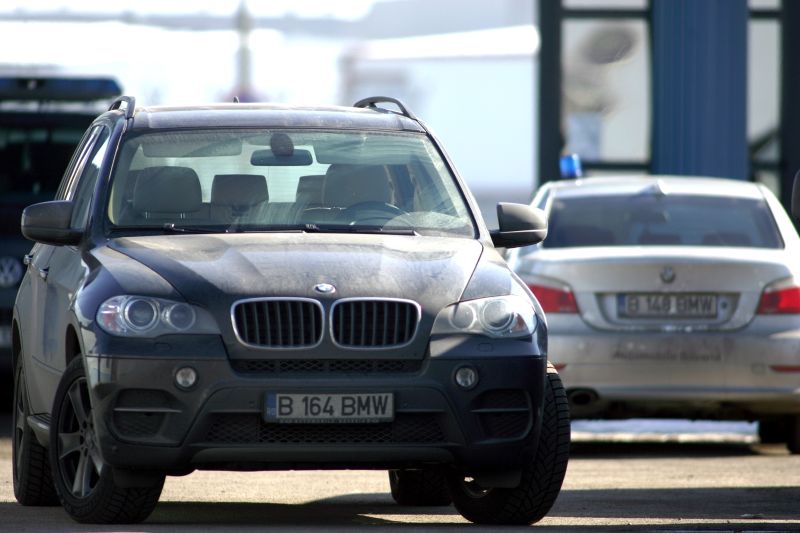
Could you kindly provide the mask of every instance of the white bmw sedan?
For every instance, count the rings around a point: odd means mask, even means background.
[[[549,214],[549,234],[543,243],[512,251],[507,258],[510,265],[534,292],[546,312],[549,329],[549,355],[568,389],[573,418],[670,417],[758,421],[762,442],[786,442],[792,453],[800,453],[800,237],[775,195],[759,184],[723,179],[649,176],[617,178],[594,178],[546,183],[538,191],[532,203]]]

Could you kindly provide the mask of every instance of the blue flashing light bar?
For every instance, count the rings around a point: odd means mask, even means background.
[[[580,157],[576,154],[567,154],[560,157],[560,171],[562,179],[573,179],[582,177],[582,167]]]
[[[27,101],[79,101],[83,102],[110,99],[120,95],[123,91],[117,81],[111,78],[51,77],[0,77],[0,100]]]

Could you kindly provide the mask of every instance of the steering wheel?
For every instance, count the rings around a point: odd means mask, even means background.
[[[366,201],[354,204],[342,210],[339,217],[343,220],[347,220],[350,225],[361,224],[382,226],[387,222],[396,217],[408,213],[394,205],[383,202],[373,201]]]

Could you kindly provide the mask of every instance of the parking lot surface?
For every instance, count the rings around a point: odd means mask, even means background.
[[[563,490],[551,513],[535,527],[541,531],[699,531],[799,531],[800,525],[800,456],[790,456],[783,446],[759,444],[747,424],[595,423],[575,422],[572,455]],[[365,529],[372,531],[462,531],[466,521],[451,507],[400,507],[392,501],[385,471],[308,472],[197,472],[182,478],[168,478],[161,500],[152,516],[141,525],[99,526],[77,524],[59,507],[42,508],[20,507],[14,500],[11,476],[10,416],[0,414],[0,531],[33,532],[111,531],[115,532],[248,531],[314,531],[341,532]],[[493,527],[472,526],[471,531],[496,531]]]

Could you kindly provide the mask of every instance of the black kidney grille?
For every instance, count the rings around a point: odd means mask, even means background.
[[[293,374],[316,375],[320,377],[326,377],[332,374],[407,374],[419,372],[422,366],[422,360],[385,360],[379,359],[359,360],[292,359],[288,360],[236,360],[231,363],[236,372],[258,374]]]
[[[418,307],[413,302],[381,300],[348,300],[335,305],[332,316],[332,331],[335,342],[341,346],[362,348],[379,347],[388,347],[406,344],[411,341],[414,336],[419,319]]]
[[[436,415],[428,414],[408,414],[398,413],[393,422],[373,424],[283,424],[265,423],[259,414],[220,414],[216,416],[206,436],[207,442],[223,444],[313,444],[329,445],[352,444],[382,444],[441,443],[445,441],[444,433]]]
[[[272,348],[295,348],[312,346],[320,342],[323,329],[323,321],[321,307],[312,301],[288,299],[284,300],[262,300],[243,302],[236,305],[234,309],[234,322],[239,338],[246,344]]]

